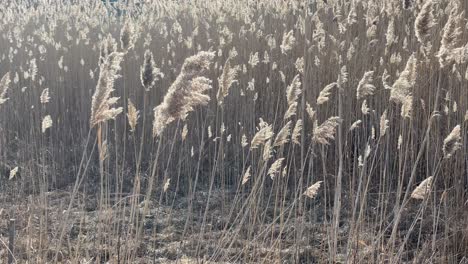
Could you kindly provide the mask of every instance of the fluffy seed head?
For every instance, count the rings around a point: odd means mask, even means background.
[[[412,193],[411,196],[411,198],[423,200],[424,199],[428,196],[432,188],[433,177],[431,176],[430,176],[419,184]]]
[[[318,192],[319,188],[320,188],[323,181],[319,181],[309,187],[307,189],[303,194],[303,195],[307,196],[312,199],[315,198]]]

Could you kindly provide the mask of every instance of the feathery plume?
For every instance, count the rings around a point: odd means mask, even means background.
[[[349,131],[353,131],[355,129],[359,127],[362,122],[362,120],[358,120],[354,122],[350,127]]]
[[[297,120],[294,128],[292,133],[291,140],[292,142],[296,144],[300,144],[300,142],[299,140],[303,126],[303,122],[300,118],[299,120]]]
[[[182,141],[186,141],[185,140],[188,134],[188,129],[187,124],[184,124],[181,134]]]
[[[436,24],[435,21],[433,14],[433,2],[432,0],[428,0],[422,7],[415,21],[415,33],[418,40],[424,47],[427,47],[428,43],[430,39],[430,31],[432,27]]]
[[[100,66],[100,73],[98,81],[95,92],[92,98],[91,117],[90,119],[91,127],[93,127],[99,123],[104,122],[111,119],[115,119],[117,115],[123,111],[122,107],[116,108],[112,108],[119,98],[117,97],[110,97],[110,95],[114,90],[114,81],[119,77],[118,72],[120,69],[120,64],[123,57],[123,53],[113,52],[106,57],[103,62]]]
[[[307,188],[307,190],[302,194],[306,196],[307,196],[312,199],[315,198],[318,192],[319,188],[320,188],[323,181],[319,181]]]
[[[262,157],[263,157],[263,161],[266,162],[271,158],[272,154],[273,147],[272,144],[272,139],[269,139],[264,145]]]
[[[437,55],[441,68],[448,66],[453,62],[453,57],[449,56],[450,54],[456,47],[460,41],[460,39],[462,32],[461,27],[458,25],[461,23],[464,13],[464,11],[457,15],[458,10],[458,6],[456,4],[452,9],[448,19],[443,29],[443,34],[441,44],[439,51]]]
[[[164,77],[164,75],[160,70],[160,69],[156,67],[152,52],[148,50],[146,50],[144,54],[144,63],[141,68],[140,71],[140,78],[142,86],[144,87],[146,91],[148,91],[154,86],[156,81]]]
[[[361,110],[364,115],[368,115],[370,111],[370,109],[367,104],[367,100],[366,99],[362,102],[361,109]]]
[[[242,185],[243,185],[250,179],[251,175],[250,171],[251,169],[250,165],[245,172],[242,179]]]
[[[164,185],[163,190],[164,193],[167,192],[168,189],[170,185],[171,179],[172,178],[167,178]]]
[[[121,46],[123,50],[127,51],[133,48],[136,39],[135,38],[135,30],[133,26],[130,22],[130,20],[127,20],[124,25],[121,31],[120,38]]]
[[[42,133],[45,133],[48,128],[52,127],[53,122],[50,115],[48,115],[44,117],[42,121]]]
[[[319,95],[317,99],[317,105],[320,105],[328,101],[329,100],[329,96],[333,88],[337,87],[338,84],[336,82],[332,82],[334,83],[329,84],[323,88],[319,94]]]
[[[139,118],[139,112],[134,105],[130,99],[128,99],[128,111],[127,115],[128,121],[130,127],[130,131],[133,132],[134,132]]]
[[[281,172],[282,162],[283,164],[284,158],[280,158],[276,160],[270,167],[267,174],[270,176],[272,180],[274,179],[275,175],[276,174]]]
[[[287,123],[278,133],[273,144],[274,147],[277,147],[285,144],[289,142],[289,137],[291,130],[291,121],[288,121]]]
[[[365,72],[363,76],[358,85],[357,90],[357,98],[358,100],[363,98],[369,95],[373,95],[376,88],[371,82],[373,82],[373,76],[374,72],[372,71],[367,71],[369,72]]]
[[[217,96],[218,105],[223,105],[224,99],[229,93],[229,90],[231,86],[235,81],[236,83],[236,77],[240,68],[238,67],[240,66],[231,67],[231,66],[230,62],[231,58],[228,58],[224,65],[223,72],[220,78],[218,79],[219,87],[218,91]]]
[[[153,137],[159,136],[168,124],[179,119],[184,120],[190,112],[192,112],[196,106],[202,105],[206,105],[210,99],[210,97],[203,93],[211,88],[211,81],[205,77],[200,76],[208,70],[215,53],[202,51],[197,54],[186,59],[183,65],[180,73],[174,82],[170,87],[161,104],[154,108]]]
[[[40,99],[41,104],[47,104],[50,100],[49,92],[49,88],[47,88],[43,90],[41,94]]]
[[[426,197],[430,192],[432,188],[433,177],[431,176],[430,176],[419,184],[414,190],[411,195],[411,198],[418,199],[422,200],[426,198]]]
[[[310,121],[314,121],[316,112],[310,105],[309,103],[306,103],[306,111],[309,117]]]
[[[297,106],[298,104],[297,102],[293,102],[288,108],[287,111],[286,111],[284,116],[284,120],[286,120],[295,115],[296,115]]]
[[[388,127],[389,120],[387,118],[387,110],[385,110],[380,119],[380,137],[381,137],[385,136],[387,130],[389,126]]]
[[[283,36],[282,44],[280,46],[281,51],[284,55],[285,54],[289,51],[292,50],[293,46],[295,45],[296,39],[295,39],[293,30],[291,30]]]
[[[0,81],[0,105],[4,104],[9,98],[6,97],[9,88],[10,80],[10,74],[9,72],[5,74]]]
[[[411,97],[412,92],[411,89],[414,85],[416,81],[417,75],[417,61],[415,55],[416,54],[412,54],[408,60],[405,68],[393,85],[391,90],[390,97],[391,101],[399,103],[403,103],[409,99],[406,97]]]
[[[251,149],[253,149],[258,148],[258,147],[266,142],[274,135],[272,129],[271,125],[266,125],[258,131],[253,138],[251,142]]]
[[[12,180],[17,174],[19,168],[17,167],[13,168],[10,172],[9,176],[9,180]]]
[[[444,158],[448,158],[452,157],[455,152],[461,148],[462,144],[461,145],[460,125],[456,125],[451,132],[444,140],[443,148]]]
[[[287,101],[288,105],[290,105],[297,101],[298,97],[301,93],[301,85],[300,76],[298,73],[293,79],[290,85],[287,87],[286,92]]]
[[[341,123],[341,119],[339,117],[335,116],[336,117],[331,117],[327,120],[323,122],[320,126],[317,125],[317,121],[315,121],[312,140],[317,143],[325,145],[329,145],[330,141],[330,140],[334,140],[334,134],[337,126]]]

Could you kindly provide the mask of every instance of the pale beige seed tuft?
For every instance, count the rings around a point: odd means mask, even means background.
[[[461,148],[462,144],[461,145],[460,125],[456,125],[451,132],[444,140],[443,148],[444,158],[448,158],[452,157],[455,152]]]
[[[274,179],[277,174],[281,172],[282,162],[283,164],[284,158],[279,158],[273,163],[272,164],[269,169],[267,174],[269,175],[272,180]]]
[[[274,135],[272,129],[271,125],[266,125],[257,132],[253,138],[251,142],[251,149],[254,149],[259,147],[259,146],[264,144]]]
[[[323,181],[319,181],[307,188],[307,190],[302,194],[306,196],[307,196],[312,199],[315,198],[318,193],[319,188],[320,188]]]
[[[44,117],[42,121],[42,133],[45,133],[47,129],[50,129],[48,128],[52,127],[53,122],[51,117],[52,116],[48,115]]]
[[[184,124],[181,134],[182,141],[186,141],[185,140],[188,134],[188,129],[187,124]]]
[[[292,133],[291,140],[294,144],[300,144],[299,138],[300,140],[301,133],[303,126],[303,122],[300,118],[299,120],[297,120],[294,128]]]
[[[4,104],[9,98],[6,97],[9,88],[10,80],[10,74],[9,72],[5,74],[0,81],[0,105]]]
[[[240,70],[239,66],[232,67],[230,62],[231,58],[228,58],[224,65],[223,72],[220,78],[218,79],[219,87],[218,91],[217,96],[218,105],[222,106],[224,102],[224,98],[229,94],[229,90],[232,84],[236,82],[236,78],[239,70]]]
[[[433,177],[431,176],[430,176],[419,184],[412,193],[411,196],[411,198],[423,200],[424,199],[429,195],[432,188]]]
[[[296,102],[294,102],[288,107],[287,111],[286,111],[284,116],[284,120],[287,120],[293,116],[296,115],[297,107],[298,103]]]
[[[329,99],[329,98],[332,89],[338,86],[339,85],[335,82],[330,84],[329,84],[323,88],[319,94],[318,98],[317,99],[317,105],[320,105],[325,103],[330,100]]]
[[[300,76],[298,73],[293,79],[291,83],[287,88],[286,91],[287,101],[288,105],[290,105],[297,101],[298,98],[301,93],[301,85]]]
[[[50,102],[49,89],[50,88],[47,88],[43,90],[41,94],[40,99],[41,104],[46,104]]]
[[[13,168],[10,172],[9,176],[9,180],[11,180],[16,176],[19,169],[20,168],[17,167]]]
[[[386,132],[389,127],[389,120],[387,118],[387,110],[385,110],[380,119],[380,137],[381,137],[385,136]]]
[[[362,122],[362,120],[358,120],[354,122],[350,127],[349,131],[352,131],[359,127]]]
[[[278,133],[273,144],[274,148],[275,147],[281,146],[288,143],[289,141],[289,136],[291,132],[291,127],[292,121],[288,121],[286,124]]]
[[[167,178],[164,185],[163,190],[164,193],[168,191],[166,190],[168,190],[170,186],[171,178]]]
[[[249,166],[245,172],[242,179],[242,184],[243,186],[246,182],[247,183],[251,176],[250,169],[251,171],[251,167]]]
[[[128,111],[127,116],[131,132],[134,132],[139,118],[139,112],[134,105],[130,99],[128,99]]]
[[[317,143],[324,145],[329,145],[331,140],[334,140],[334,136],[336,128],[341,122],[342,121],[339,117],[335,116],[336,117],[331,117],[327,120],[323,122],[320,126],[318,126],[317,121],[315,121],[312,140]]]
[[[376,88],[373,84],[371,84],[373,81],[373,76],[374,72],[372,71],[367,71],[369,72],[365,72],[357,87],[357,98],[358,100],[370,95],[373,95]]]

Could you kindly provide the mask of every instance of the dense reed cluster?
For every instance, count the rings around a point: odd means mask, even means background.
[[[100,1],[17,1],[0,1],[0,204],[0,241],[8,241],[6,227],[10,218],[16,219],[15,247],[0,246],[0,263],[9,257],[20,263],[340,263],[465,263],[468,259],[468,39],[468,2],[461,0],[330,0],[326,1],[270,0],[119,1],[111,4]]]

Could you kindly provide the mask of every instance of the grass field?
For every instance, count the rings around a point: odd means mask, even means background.
[[[240,0],[146,1],[106,4],[101,1],[16,1],[0,1],[0,228],[0,263],[468,263],[468,21],[466,0]]]

